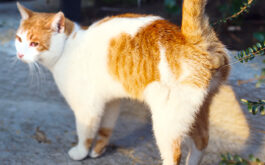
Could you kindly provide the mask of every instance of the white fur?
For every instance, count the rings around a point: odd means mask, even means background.
[[[51,69],[56,64],[58,60],[61,56],[65,46],[65,42],[66,37],[64,33],[58,33],[54,32],[51,38],[49,51],[41,52],[38,57],[40,62],[46,67]]]
[[[93,150],[92,150],[89,155],[91,158],[96,158],[100,156],[98,153]],[[105,148],[103,152],[104,154],[105,150]]]
[[[68,152],[68,153],[71,158],[71,159],[76,160],[81,160],[85,158],[88,154],[88,152],[87,148],[83,145],[81,145],[80,143],[76,146],[71,148]]]
[[[176,83],[176,81],[175,77],[172,72],[171,72],[167,62],[165,54],[166,50],[161,45],[160,48],[160,61],[158,66],[160,74],[160,81],[164,84],[168,84],[172,85]]]
[[[190,126],[194,121],[194,117],[199,108],[204,97],[205,90],[196,89],[188,86],[176,86],[170,88],[158,82],[149,84],[145,91],[145,98],[147,102],[151,109],[152,113],[153,127],[157,143],[161,153],[162,158],[164,161],[164,165],[174,165],[173,158],[174,148],[172,148],[173,141],[181,138],[187,134],[189,130]]]

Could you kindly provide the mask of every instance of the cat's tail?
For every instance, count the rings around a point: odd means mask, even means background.
[[[208,18],[204,13],[205,7],[207,0],[184,0],[182,10],[182,20],[181,31],[184,36],[187,40],[188,41],[193,43],[194,44],[202,40],[203,35],[205,28],[206,30],[209,26],[209,23]]]
[[[210,111],[209,126],[210,130],[209,134],[210,138],[209,144],[206,150],[206,154],[204,158],[204,162],[201,164],[208,165],[217,164],[217,161],[220,160],[220,154],[230,153],[234,155],[239,155],[245,158],[252,154],[259,158],[263,161],[265,161],[265,138],[264,125],[265,121],[263,116],[255,116],[248,112],[247,109],[241,109],[246,107],[245,105],[241,107],[231,86],[227,85],[222,85],[218,93],[214,97],[210,107]]]

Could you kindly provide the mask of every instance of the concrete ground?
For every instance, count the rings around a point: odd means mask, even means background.
[[[157,148],[154,141],[148,108],[141,104],[133,101],[124,100],[122,103],[122,111],[109,146],[107,152],[101,157],[97,159],[86,159],[82,161],[72,161],[67,154],[68,149],[73,146],[76,141],[74,118],[73,114],[58,91],[55,85],[50,73],[43,69],[41,75],[38,73],[31,75],[27,65],[15,60],[16,51],[14,45],[14,35],[19,24],[20,17],[13,2],[8,4],[0,4],[0,165],[18,165],[22,164],[27,165],[80,165],[84,164],[95,165],[124,165],[122,164],[152,165],[161,164],[161,162]],[[235,89],[238,98],[253,98],[251,99],[265,98],[264,85],[260,88],[256,88],[254,83],[238,86],[236,81],[250,79],[260,72],[261,64],[259,59],[251,63],[244,65],[238,63],[233,65],[233,67],[229,82]],[[259,126],[264,128],[265,122],[259,117]],[[255,124],[255,118],[249,115],[250,120]],[[260,141],[264,140],[264,134],[261,134]],[[214,160],[212,164],[218,163],[218,160]],[[219,153],[214,153],[218,159]],[[211,155],[210,151],[206,154]]]

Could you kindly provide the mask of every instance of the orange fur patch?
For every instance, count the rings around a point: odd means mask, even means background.
[[[206,0],[184,0],[182,10],[182,25],[181,30],[183,35],[187,38],[189,43],[195,44],[202,40],[203,37],[205,32],[204,30],[210,30],[208,29],[203,27],[208,26],[208,21],[205,21],[204,8],[205,3],[206,5]]]
[[[110,41],[108,61],[108,67],[111,74],[122,83],[126,91],[134,98],[142,98],[142,93],[146,86],[150,83],[154,81],[158,81],[159,77],[158,64],[160,59],[159,54],[159,48],[156,36],[146,35],[144,28],[134,38],[125,33],[123,33]]]
[[[142,14],[128,13],[124,13],[126,14],[122,14],[115,16],[112,17],[114,18],[118,18],[116,17],[121,18],[136,18],[150,16],[152,15]]]
[[[73,32],[74,27],[74,23],[68,19],[65,19],[65,29],[64,33],[68,36]]]
[[[20,28],[18,28],[23,30],[21,31],[27,31],[27,39],[32,42],[38,42],[39,44],[38,48],[37,46],[38,51],[41,51],[48,50],[50,46],[50,39],[52,31],[51,26],[51,22],[53,18],[54,14],[44,13],[33,13],[29,18],[23,21]]]
[[[102,138],[106,138],[110,137],[111,133],[112,133],[112,129],[106,128],[100,128],[98,132],[99,136],[104,137]]]
[[[174,151],[173,152],[173,156],[174,164],[179,165],[180,164],[181,156],[181,139],[176,139],[175,141],[174,139],[173,145],[174,146],[172,146]]]
[[[21,37],[20,37],[16,35],[16,39],[20,42],[22,42],[22,41]]]
[[[35,42],[39,43],[39,47],[38,45],[37,50],[41,52],[42,51],[48,50],[50,46],[50,41],[51,35],[53,31],[51,28],[51,25],[55,14],[51,13],[40,13],[32,12],[30,15],[30,17],[22,22],[20,27],[19,30],[26,31],[27,31],[27,39],[31,42]],[[65,19],[65,33],[68,37],[72,32],[74,27],[74,23],[67,19]]]
[[[102,139],[98,140],[97,140],[96,144],[93,150],[94,150],[94,153],[95,151],[98,155],[102,154],[102,153],[107,145],[108,144],[108,140]]]
[[[112,129],[106,128],[100,128],[98,132],[99,137],[100,139],[96,141],[96,143],[94,149],[93,148],[94,152],[96,152],[99,156],[103,151],[105,147],[106,147],[108,143],[112,133]]]
[[[89,26],[86,26],[82,25],[81,28],[83,30],[87,30]]]

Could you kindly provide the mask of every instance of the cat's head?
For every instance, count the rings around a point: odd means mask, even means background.
[[[65,23],[66,19],[62,12],[54,13],[42,13],[34,12],[28,9],[17,3],[18,9],[21,15],[21,20],[20,25],[16,33],[15,44],[17,52],[17,58],[26,63],[32,63],[39,62],[49,66],[53,64],[60,56],[62,52],[67,35],[65,33]]]

